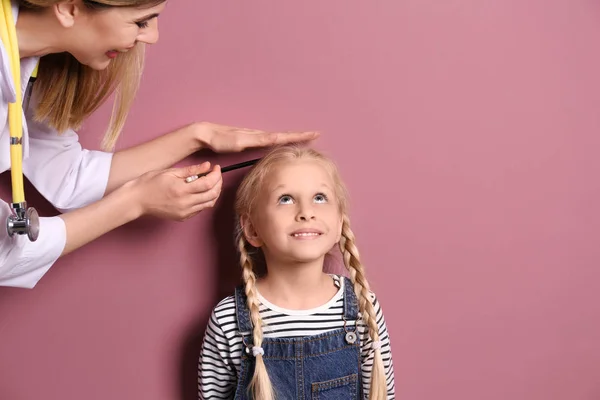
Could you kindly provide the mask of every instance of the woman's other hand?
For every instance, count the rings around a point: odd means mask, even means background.
[[[266,147],[283,144],[304,142],[314,140],[320,135],[319,132],[310,131],[300,132],[268,132],[260,130],[250,129],[223,125],[206,122],[200,122],[194,124],[197,137],[200,142],[202,147],[208,148],[217,153],[238,152],[251,148]]]

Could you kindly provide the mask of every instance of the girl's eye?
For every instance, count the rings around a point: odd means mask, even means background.
[[[283,195],[279,197],[278,203],[281,204],[289,204],[293,203],[293,200],[291,196],[287,195]]]
[[[316,195],[315,194],[314,201],[317,203],[326,203],[328,200],[327,196],[324,194],[320,193]]]
[[[144,29],[142,28],[147,28],[149,26],[149,22],[147,21],[144,21],[140,22],[136,22],[136,24],[139,28]]]

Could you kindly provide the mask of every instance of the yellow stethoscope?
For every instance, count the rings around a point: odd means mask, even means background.
[[[15,23],[13,19],[11,4],[10,0],[0,0],[0,35],[9,55],[12,74],[16,95],[16,102],[8,104],[8,119],[10,134],[10,146],[12,193],[12,214],[7,219],[7,232],[11,238],[14,234],[27,235],[30,241],[36,241],[39,234],[39,217],[37,211],[31,207],[27,207],[24,192],[22,163],[23,157],[22,137],[23,131],[23,109],[21,87],[20,62]],[[34,80],[37,73],[37,65],[32,76]]]

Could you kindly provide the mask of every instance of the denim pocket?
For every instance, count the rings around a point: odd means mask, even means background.
[[[318,382],[312,383],[312,400],[357,400],[358,390],[358,375],[355,374],[350,375],[322,382]]]

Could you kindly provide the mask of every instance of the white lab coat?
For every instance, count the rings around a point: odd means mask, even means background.
[[[53,129],[43,124],[33,121],[32,110],[35,106],[35,99],[31,98],[30,108],[24,120],[23,144],[24,154],[23,169],[25,175],[41,194],[60,211],[66,211],[84,206],[102,198],[106,189],[112,157],[112,153],[84,150],[80,145],[77,134],[72,129],[60,135]],[[41,217],[39,237],[36,242],[31,242],[26,236],[16,235],[11,239],[6,232],[6,220],[11,212],[9,204],[13,199],[0,199],[0,286],[11,286],[32,289],[58,258],[63,251],[66,241],[66,231],[64,221],[59,217]],[[10,59],[4,44],[0,44],[0,173],[10,169],[10,160],[8,114],[8,103],[15,100],[15,89],[10,70]],[[24,98],[26,85],[37,62],[37,58],[21,59],[21,86]],[[12,7],[15,22],[18,17],[18,8],[14,3]]]

